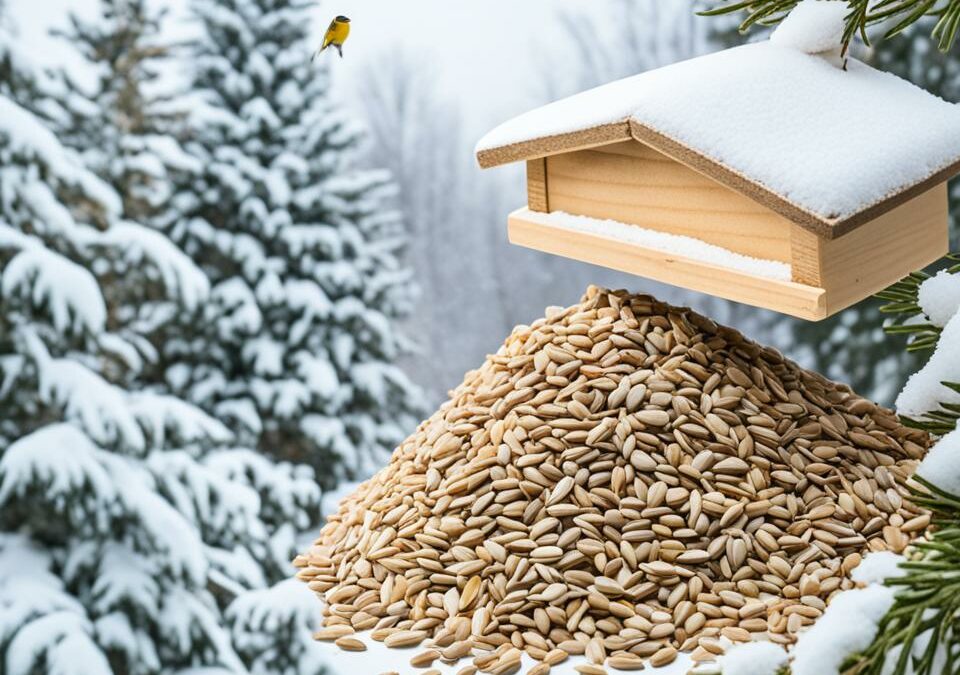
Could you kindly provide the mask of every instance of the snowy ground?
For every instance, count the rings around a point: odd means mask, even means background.
[[[326,651],[327,661],[333,675],[374,675],[394,671],[402,675],[412,675],[424,671],[410,666],[409,661],[411,657],[425,650],[424,646],[405,649],[389,649],[381,643],[374,641],[364,632],[356,636],[368,646],[367,652],[344,652],[331,643],[322,643]],[[681,654],[675,662],[661,668],[653,668],[648,664],[642,672],[654,675],[685,675],[693,664],[687,655]],[[551,675],[579,675],[574,667],[587,662],[583,657],[569,659],[565,662],[552,668]],[[444,675],[453,675],[471,662],[464,660],[453,666],[447,666],[438,661],[432,667],[438,669]],[[525,654],[522,672],[526,672],[536,663]],[[608,672],[612,675],[624,672],[607,667]]]

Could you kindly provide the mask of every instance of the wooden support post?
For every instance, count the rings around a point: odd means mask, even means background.
[[[819,288],[823,286],[823,272],[821,267],[824,241],[818,236],[807,229],[796,224],[792,224],[790,241],[791,251],[791,265],[792,281]]]
[[[527,161],[527,174],[528,206],[530,210],[545,213],[549,212],[549,203],[548,199],[546,157]]]

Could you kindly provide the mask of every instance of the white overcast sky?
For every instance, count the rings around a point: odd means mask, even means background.
[[[426,56],[438,69],[442,82],[469,112],[469,121],[478,134],[490,125],[535,103],[536,80],[544,55],[557,54],[561,63],[563,46],[553,18],[562,7],[585,7],[603,0],[324,0],[316,7],[314,26],[317,39],[334,14],[345,14],[351,18],[353,27],[343,60],[333,63],[335,72],[341,79],[348,78],[353,69],[382,50],[401,49]],[[36,47],[35,58],[51,63],[60,63],[70,58],[69,50],[46,35],[50,27],[63,25],[68,11],[88,13],[96,0],[6,0],[23,38]],[[172,33],[182,35],[189,31],[185,8],[190,0],[154,0],[173,9],[168,25]]]

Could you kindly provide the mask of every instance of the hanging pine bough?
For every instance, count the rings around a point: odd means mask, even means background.
[[[860,0],[848,0],[849,10],[843,35],[843,42],[845,50],[858,33],[866,44],[870,44],[867,32],[868,27],[887,22],[893,24],[883,34],[883,39],[888,39],[898,34],[924,17],[934,17],[936,21],[931,31],[931,38],[937,41],[939,50],[946,52],[954,45],[960,25],[960,0]],[[778,24],[801,0],[744,0],[739,2],[727,3],[699,13],[702,16],[713,16],[741,11],[747,12],[747,17],[740,25],[740,31],[745,32],[755,25],[768,26]]]
[[[927,429],[932,435],[942,437],[918,469],[911,488],[914,502],[933,513],[932,530],[926,539],[915,542],[901,566],[904,576],[886,580],[886,585],[897,589],[894,604],[879,624],[874,641],[866,650],[850,659],[844,666],[844,675],[878,675],[882,673],[928,675],[956,672],[960,662],[960,641],[955,630],[956,616],[960,603],[960,478],[950,454],[956,454],[957,422],[960,417],[960,407],[955,402],[939,401],[939,407],[916,417],[900,416],[906,425]],[[934,276],[920,270],[878,295],[888,302],[880,310],[895,317],[887,333],[910,336],[909,350],[935,350],[928,365],[910,380],[898,399],[898,408],[919,409],[916,391],[910,391],[911,382],[933,366],[939,375],[947,349],[957,349],[950,334],[960,322],[960,276],[960,265],[954,264]],[[960,385],[942,381],[944,397],[960,392]],[[957,263],[960,256],[951,253],[947,260]],[[935,475],[938,486],[929,480]]]
[[[879,309],[883,313],[891,315],[893,321],[884,328],[889,335],[905,335],[909,337],[907,351],[925,351],[933,349],[939,340],[942,328],[924,320],[923,313],[918,297],[920,285],[932,276],[921,270],[912,274],[885,290],[877,294],[876,297],[887,302]],[[946,270],[952,274],[960,273],[960,254],[949,254],[946,259],[957,263]]]
[[[889,335],[908,335],[907,351],[930,351],[936,348],[949,316],[940,317],[940,321],[932,321],[924,313],[920,299],[921,285],[935,277],[921,270],[910,275],[876,296],[887,303],[879,309],[883,313],[890,315],[891,319],[884,329]],[[900,416],[906,425],[921,428],[935,435],[943,435],[955,429],[960,418],[960,406],[955,402],[941,401],[939,409],[927,411],[916,419],[910,414]],[[943,274],[960,274],[960,253],[949,254],[946,259],[954,264],[942,271],[938,278],[943,279]],[[943,385],[953,392],[960,393],[960,382],[944,381]]]
[[[888,663],[896,665],[891,675],[938,675],[955,672],[958,665],[958,637],[955,630],[956,614],[960,604],[960,497],[941,490],[923,478],[914,477],[919,486],[915,490],[914,501],[933,512],[935,519],[931,522],[935,530],[927,540],[914,543],[913,554],[900,566],[907,572],[905,576],[889,580],[885,583],[898,589],[894,604],[879,625],[876,639],[864,653],[851,659],[844,667],[843,675],[878,675],[891,672]]]

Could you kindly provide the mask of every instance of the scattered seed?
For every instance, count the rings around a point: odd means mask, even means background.
[[[416,668],[428,667],[433,664],[433,662],[441,656],[440,652],[434,649],[430,649],[416,655],[410,659],[410,665]]]
[[[607,670],[600,666],[592,664],[582,664],[573,668],[582,675],[607,675]]]
[[[335,641],[336,646],[346,651],[352,651],[357,652],[362,651],[366,651],[367,647],[361,640],[354,638],[345,636],[340,638]]]
[[[650,661],[653,666],[658,667],[669,664],[674,661],[677,655],[677,651],[674,647],[667,646],[659,650],[650,657]]]
[[[629,654],[622,654],[611,656],[606,663],[611,667],[617,670],[630,671],[640,670],[644,669],[644,663],[642,659],[636,656]]]
[[[333,625],[320,629],[319,631],[315,632],[313,636],[315,640],[326,641],[334,641],[343,637],[351,635],[355,632],[353,628],[347,625]]]
[[[428,635],[425,630],[402,630],[385,637],[384,644],[389,647],[399,648],[415,646],[420,644]]]

